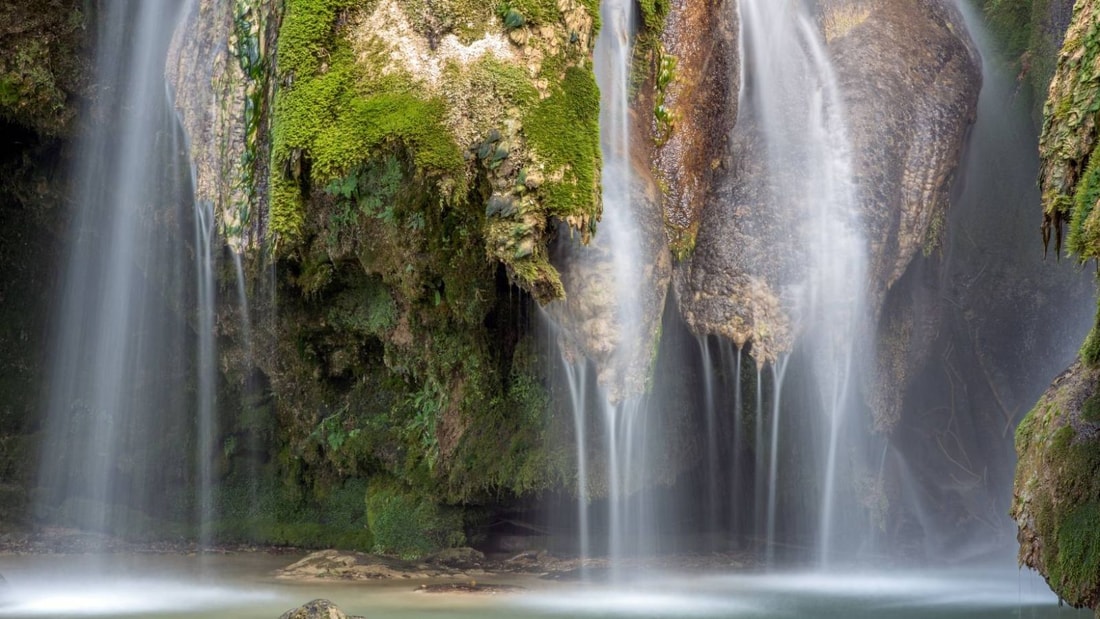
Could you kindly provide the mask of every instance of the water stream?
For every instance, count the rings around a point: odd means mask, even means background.
[[[195,232],[201,271],[197,291],[187,287],[185,254],[186,222],[190,221],[190,172],[184,161],[186,140],[180,135],[165,87],[164,64],[166,48],[184,3],[162,0],[108,2],[100,10],[95,82],[103,85],[87,113],[95,120],[91,132],[81,143],[72,195],[75,207],[56,329],[45,414],[45,437],[41,460],[36,511],[46,520],[96,531],[123,531],[140,536],[148,515],[168,515],[191,500],[180,495],[198,478],[205,491],[196,508],[202,514],[209,508],[207,458],[197,458],[198,473],[179,463],[196,462],[185,437],[194,436],[187,389],[192,346],[212,355],[213,329],[209,311],[200,311],[194,324],[185,308],[194,306],[195,295],[207,302],[211,289],[200,279],[209,273],[209,213],[196,209]],[[200,380],[200,401],[212,402],[212,383]],[[153,436],[179,436],[167,446]],[[205,420],[200,435],[209,436]]]
[[[822,418],[828,431],[821,433],[821,496],[819,501],[818,554],[823,565],[832,558],[838,523],[836,516],[842,493],[837,482],[842,451],[857,450],[858,443],[843,434],[854,425],[846,420],[855,405],[851,387],[858,367],[855,357],[868,336],[863,332],[867,263],[867,249],[854,190],[849,143],[838,86],[818,27],[807,3],[764,0],[741,0],[740,5],[746,84],[741,96],[742,112],[752,118],[763,141],[768,173],[778,179],[770,184],[784,190],[772,198],[797,205],[797,236],[791,240],[806,250],[806,271],[785,284],[793,293],[797,334],[796,348],[808,360],[809,378],[818,390],[808,409],[797,414]],[[767,555],[772,558],[776,529],[782,398],[787,359],[780,359],[772,373],[774,388],[771,422],[766,519]]]

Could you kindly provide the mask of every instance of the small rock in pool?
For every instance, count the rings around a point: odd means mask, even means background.
[[[415,591],[429,593],[475,593],[486,594],[511,593],[523,591],[523,587],[514,585],[494,584],[482,584],[474,582],[467,583],[457,583],[427,584],[418,586]]]
[[[357,616],[350,616],[345,613],[331,601],[324,599],[316,599],[298,608],[290,610],[283,614],[279,619],[364,619],[363,617]]]

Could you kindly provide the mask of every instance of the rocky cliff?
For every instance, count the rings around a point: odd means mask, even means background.
[[[1020,562],[1041,572],[1053,589],[1072,606],[1100,608],[1100,491],[1095,482],[1100,461],[1100,449],[1096,442],[1098,418],[1098,364],[1100,360],[1100,328],[1094,326],[1080,351],[1079,360],[1057,379],[1018,427],[1015,439],[1019,458],[1012,513],[1019,528]],[[1097,158],[1100,88],[1100,4],[1091,0],[1077,1],[1044,107],[1043,133],[1040,142],[1044,243],[1053,241],[1055,253],[1065,249],[1082,262],[1100,257],[1100,237],[1097,233],[1096,205],[1099,199],[1100,162]]]

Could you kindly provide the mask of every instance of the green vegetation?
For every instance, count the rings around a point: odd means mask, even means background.
[[[1100,7],[1091,1],[1077,3],[1074,13],[1074,21],[1067,33],[1057,70],[1052,81],[1044,109],[1045,117],[1040,145],[1042,160],[1040,176],[1044,210],[1044,241],[1049,242],[1051,234],[1055,236],[1055,251],[1061,252],[1063,226],[1068,224],[1070,232],[1068,247],[1081,261],[1100,256],[1098,225],[1095,221],[1095,203],[1100,197],[1100,161],[1093,157],[1097,144],[1096,124],[1100,114],[1100,18]]]
[[[1017,474],[1013,515],[1021,526],[1021,559],[1041,571],[1058,594],[1073,606],[1094,606],[1100,602],[1100,488],[1100,447],[1088,424],[1100,423],[1100,398],[1095,393],[1096,370],[1080,364],[1058,378],[1039,403],[1022,421],[1016,431],[1016,448],[1020,458]]]
[[[369,526],[374,535],[374,552],[397,555],[407,559],[417,559],[436,552],[444,548],[458,547],[466,544],[461,510],[438,506],[431,498],[415,494],[394,479],[372,479],[366,499],[366,509]]]
[[[1027,89],[1024,93],[1035,111],[1035,118],[1041,118],[1041,106],[1046,97],[1048,87],[1054,75],[1058,51],[1054,46],[1056,39],[1060,35],[1048,21],[1049,0],[973,0],[984,12],[990,32],[999,44],[1002,56],[1013,72],[1018,75]]]
[[[58,0],[47,11],[34,4],[7,3],[0,7],[0,19],[5,25],[0,28],[0,75],[0,118],[23,126],[45,136],[61,136],[69,131],[79,105],[77,99],[87,79],[86,75],[84,2],[77,0]]]

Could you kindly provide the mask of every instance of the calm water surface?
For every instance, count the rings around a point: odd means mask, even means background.
[[[520,578],[491,580],[527,586],[527,593],[477,596],[413,593],[416,582],[380,584],[288,584],[269,577],[272,570],[292,562],[294,558],[259,555],[203,557],[117,556],[103,557],[0,557],[0,571],[11,584],[7,603],[0,607],[0,618],[133,617],[179,618],[276,619],[282,612],[317,597],[328,597],[348,612],[376,619],[507,617],[708,618],[891,618],[914,619],[1027,618],[1087,619],[1092,614],[1061,607],[1040,578],[1011,568],[899,572],[678,575],[650,576],[620,587],[556,583]]]

